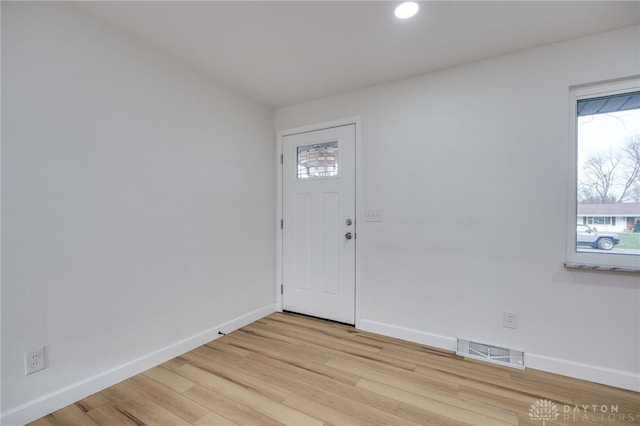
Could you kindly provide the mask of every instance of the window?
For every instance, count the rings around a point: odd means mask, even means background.
[[[578,88],[571,90],[571,141],[574,146],[570,169],[571,173],[572,191],[570,195],[569,234],[567,244],[567,266],[640,271],[640,233],[627,218],[640,217],[640,79],[629,80]]]
[[[338,175],[338,150],[337,141],[323,143],[297,147],[297,178],[302,179],[320,177],[332,177]]]
[[[615,217],[606,217],[598,216],[592,217],[594,216],[590,217],[584,217],[584,219],[583,223],[586,224],[592,225],[596,224],[605,225],[615,225]]]

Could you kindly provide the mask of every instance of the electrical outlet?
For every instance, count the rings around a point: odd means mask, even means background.
[[[382,222],[384,218],[384,210],[378,209],[369,209],[365,210],[365,221],[368,222]]]
[[[25,354],[25,375],[28,375],[44,369],[45,367],[45,351],[43,347],[35,351],[26,353]]]
[[[505,311],[503,314],[503,325],[505,328],[509,328],[516,329],[517,327],[517,315],[519,315],[515,312]]]

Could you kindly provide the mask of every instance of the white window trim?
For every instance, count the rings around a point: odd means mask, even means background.
[[[582,252],[576,252],[577,184],[577,104],[579,100],[604,96],[608,96],[640,90],[640,75],[622,80],[611,81],[595,84],[570,87],[569,100],[570,121],[569,144],[570,148],[568,209],[567,210],[567,231],[566,258],[565,267],[572,268],[606,270],[629,272],[640,272],[640,256],[617,254]]]

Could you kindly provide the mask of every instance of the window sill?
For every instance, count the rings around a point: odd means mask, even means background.
[[[633,267],[618,267],[614,266],[602,265],[587,264],[566,262],[564,264],[565,268],[572,269],[596,270],[599,271],[624,272],[629,272],[636,273],[640,272],[640,267],[635,268]]]

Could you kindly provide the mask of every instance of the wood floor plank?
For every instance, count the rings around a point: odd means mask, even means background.
[[[215,370],[216,365],[220,364],[228,366],[240,366],[239,369],[245,373],[258,377],[261,372],[252,370],[246,356],[239,357],[225,351],[220,351],[218,347],[214,347],[207,345],[203,346],[181,356],[190,363],[189,364],[198,366],[208,371],[211,370]]]
[[[237,424],[226,418],[214,412],[210,412],[204,416],[193,424],[195,426],[243,426]]]
[[[534,401],[538,399],[543,399],[545,393],[540,390],[539,392],[532,392],[517,390],[512,386],[508,384],[504,384],[488,383],[471,379],[464,379],[456,377],[452,377],[444,373],[437,371],[432,371],[428,373],[421,371],[415,373],[422,377],[427,377],[432,379],[446,381],[457,384],[461,390],[464,388],[472,389],[478,392],[482,392],[515,400],[529,405]]]
[[[357,425],[366,426],[375,424],[341,411],[310,398],[300,395],[294,393],[286,399],[283,403],[288,406],[297,410],[308,413],[321,420],[327,425]]]
[[[192,423],[204,416],[209,410],[190,399],[180,394],[144,375],[145,374],[141,374],[128,379],[124,383],[151,401],[157,404],[189,423]]]
[[[461,408],[461,409],[468,408],[479,414],[494,417],[505,422],[516,422],[515,412],[509,410],[509,408],[489,405],[484,401],[471,398],[460,395],[459,386],[452,386],[448,388],[444,388],[440,386],[433,386],[431,381],[415,381],[412,379],[381,373],[371,369],[358,369],[357,371],[365,378],[373,382],[379,383],[422,396],[426,398],[444,403]],[[357,368],[357,366],[346,364],[341,364],[338,360],[331,365],[341,366],[344,368]],[[357,387],[362,387],[360,383]]]
[[[347,398],[374,407],[391,412],[397,408],[398,402],[390,398],[365,391],[356,387],[337,382],[331,378],[294,366],[256,354],[250,357],[265,366],[269,366],[272,372],[275,368],[276,376],[272,373],[268,373],[269,380],[275,382],[275,377],[281,377],[281,381],[286,376],[332,393],[340,397]]]
[[[209,367],[216,362],[210,362],[202,369],[202,364],[194,363],[196,365],[185,365],[176,371],[184,377],[189,378],[201,385],[213,389],[224,384],[224,380],[228,381],[261,394],[275,401],[283,401],[292,393],[274,383],[270,383],[248,374],[234,373],[233,368],[222,366],[218,369]]]
[[[121,411],[110,403],[108,403],[95,408],[86,414],[102,426],[141,426],[138,422]]]
[[[457,394],[460,388],[459,384],[422,375],[418,375],[412,372],[406,372],[403,370],[395,371],[387,369],[378,368],[351,360],[337,359],[331,359],[326,365],[343,371],[347,371],[369,379],[401,388],[409,388],[415,386],[421,386],[430,389],[452,394]]]
[[[139,424],[146,425],[171,426],[187,426],[191,424],[175,414],[163,407],[159,405],[142,395],[139,396],[125,401],[117,406],[121,412],[134,421]]]
[[[424,369],[435,370],[446,374],[453,378],[467,379],[470,378],[474,380],[494,383],[503,383],[511,380],[511,371],[505,371],[506,367],[498,366],[481,365],[477,365],[478,361],[468,360],[461,358],[455,359],[453,358],[446,359],[432,360],[417,363],[417,370]]]
[[[354,338],[359,332],[352,328],[343,326],[338,327],[328,326],[320,324],[316,327],[302,329],[294,324],[278,322],[277,321],[271,322],[267,321],[266,326],[262,326],[259,324],[251,324],[249,327],[260,330],[268,329],[284,335],[296,338],[299,341],[305,341],[300,339],[300,335],[306,340],[308,338],[326,343],[335,343],[341,346],[350,347],[354,349],[377,353],[381,351],[382,346],[374,342],[359,341]]]
[[[452,405],[453,399],[444,402],[400,389],[384,384],[372,381],[363,378],[356,386],[383,395],[387,396],[403,403],[417,407],[426,407],[432,412],[441,416],[455,420],[465,424],[482,425],[511,425],[517,423],[517,415],[509,415],[506,413],[494,410],[490,416],[475,407],[469,406],[463,409],[460,404]]]
[[[99,426],[85,411],[75,404],[72,404],[51,414],[48,418],[54,425],[77,426]]]
[[[359,379],[359,377],[340,370],[334,369],[323,364],[316,363],[306,359],[298,357],[294,357],[287,354],[282,354],[274,350],[275,345],[269,350],[263,350],[259,345],[254,347],[254,352],[245,358],[237,359],[227,357],[221,360],[224,364],[232,366],[248,371],[252,374],[260,375],[270,368],[276,368],[274,363],[271,363],[271,360],[279,361],[284,364],[296,367],[300,369],[310,371],[323,376],[329,377],[338,382],[354,385]],[[259,365],[255,363],[258,360],[270,360],[266,365]]]
[[[355,357],[361,359],[367,359],[409,370],[415,369],[416,364],[410,361],[392,357],[381,354],[379,350],[372,350],[371,348],[363,349],[364,345],[359,345],[353,344],[345,340],[341,340],[337,338],[330,338],[317,334],[308,334],[293,330],[285,332],[287,336],[292,337],[308,345],[315,350],[320,350],[328,355],[334,356]]]
[[[99,393],[107,398],[110,402],[117,406],[117,405],[122,403],[128,400],[139,396],[139,393],[135,391],[121,382],[106,389],[105,389]]]
[[[430,353],[426,354],[419,351],[409,352],[411,351],[401,351],[393,349],[385,348],[380,353],[389,356],[412,361],[416,364],[466,377],[470,376],[474,377],[485,376],[490,379],[494,376],[510,380],[512,371],[506,367],[490,365],[472,360],[465,360],[461,357],[433,357]]]
[[[109,403],[109,399],[100,393],[96,393],[77,402],[76,401],[76,405],[80,407],[85,413],[95,408],[105,404]]]
[[[346,345],[336,340],[324,340],[318,336],[311,336],[299,333],[291,332],[286,332],[288,336],[293,337],[306,344],[315,351],[318,351],[331,357],[337,357],[349,359],[364,360],[374,363],[392,366],[411,371],[416,367],[415,363],[391,357],[369,350],[362,350],[350,345]],[[242,343],[236,343],[249,350],[272,356],[278,352],[274,350],[266,350],[259,345],[255,345],[251,347],[247,346]],[[278,343],[272,343],[273,347]]]
[[[168,369],[162,366],[159,366],[143,372],[144,375],[169,388],[176,392],[182,393],[194,386],[194,382],[190,381]]]
[[[204,346],[227,354],[236,357],[245,357],[250,354],[250,351],[245,350],[234,346],[230,345],[228,339],[218,339],[208,343]]]
[[[214,412],[242,426],[276,426],[283,424],[259,412],[217,392],[202,386],[198,385],[183,393],[185,395]]]
[[[270,380],[276,380],[292,390],[294,394],[301,395],[331,408],[348,414],[368,423],[379,425],[413,426],[417,423],[398,417],[395,413],[395,409],[391,412],[351,399],[317,387],[305,381],[288,376],[268,374],[264,377]]]
[[[298,348],[285,342],[274,342],[255,334],[251,335],[244,333],[238,333],[229,336],[228,340],[230,345],[242,348],[252,353],[261,353],[268,356],[277,357],[284,360],[304,359],[304,360],[321,364],[329,360],[327,355],[310,349]]]
[[[266,325],[252,324],[242,329],[250,331],[254,335],[262,337],[267,339],[274,344],[278,344],[298,350],[303,350],[319,357],[318,346],[326,348],[323,335],[318,336],[318,338],[311,338],[308,334],[304,333],[302,339],[300,334],[295,333],[301,331],[289,326],[282,329],[275,329]],[[338,339],[341,350],[352,350],[363,351],[365,354],[369,352],[377,353],[380,351],[380,347],[360,343],[348,344],[349,340],[352,340],[352,335],[344,339]],[[327,351],[323,350],[319,354],[328,355]],[[316,359],[315,362],[323,362],[323,359]]]
[[[436,426],[458,426],[462,423],[447,416],[440,415],[430,410],[429,407],[418,407],[401,402],[396,412],[398,416],[423,425]]]
[[[53,422],[49,420],[50,415],[49,415],[36,420],[27,424],[27,426],[53,426],[54,424]]]
[[[623,426],[640,422],[640,393],[624,390],[529,369],[522,371],[459,357],[452,352],[365,332],[346,325],[285,313],[275,313],[84,399],[35,421],[30,426],[76,425],[125,426],[161,425],[230,426],[384,425],[403,426],[428,425],[452,426],[461,424],[539,426],[542,422],[529,417],[531,405],[540,399],[551,400],[559,410],[558,419],[545,421],[547,425],[574,426],[578,424],[597,426]],[[614,418],[568,412],[575,404],[615,406],[618,411]]]
[[[332,322],[328,322],[324,320],[315,318],[302,316],[294,314],[277,312],[255,322],[263,322],[269,324],[284,324],[298,328],[301,330],[314,330],[330,334],[336,334],[340,337],[346,338],[357,331],[354,327]]]
[[[431,347],[388,336],[381,335],[360,330],[356,330],[353,334],[354,340],[367,342],[370,344],[380,346],[381,349],[388,348],[392,348],[396,350],[403,350],[411,352],[418,351],[428,356],[429,354],[440,357],[457,357],[454,352],[438,348]]]
[[[211,384],[208,387],[220,394],[241,404],[248,406],[257,411],[284,424],[296,424],[313,426],[314,425],[321,426],[322,422],[308,415],[285,406],[243,385],[209,373],[208,380]],[[190,375],[192,373],[200,374],[194,367],[184,366],[177,370],[182,374]]]
[[[498,407],[510,410],[514,412],[526,412],[537,399],[529,396],[522,398],[518,398],[514,397],[513,393],[507,392],[500,393],[496,392],[494,388],[479,390],[481,389],[465,386],[461,386],[458,395],[462,398],[486,403]]]
[[[181,357],[177,357],[173,359],[172,359],[161,364],[160,365],[160,366],[165,368],[170,371],[175,369],[183,365],[184,361],[179,358]]]
[[[484,379],[457,375],[426,367],[421,366],[417,366],[414,373],[430,377],[436,377],[451,381],[455,383],[465,384],[472,387],[478,385],[486,388],[486,385],[492,385],[498,388],[508,389],[510,391],[539,399],[545,397],[563,403],[569,403],[570,398],[566,393],[560,392],[553,387],[543,388],[511,380],[484,377]]]

